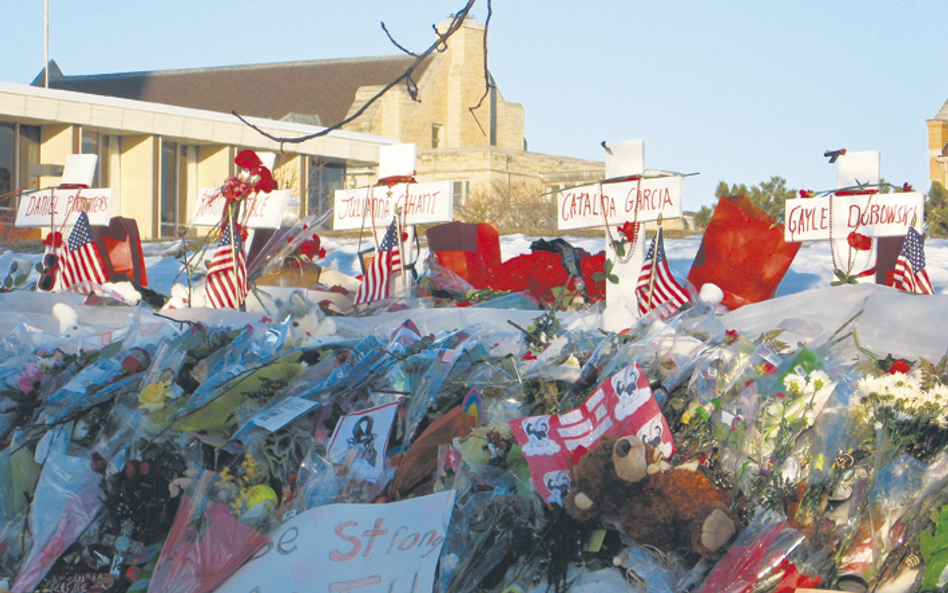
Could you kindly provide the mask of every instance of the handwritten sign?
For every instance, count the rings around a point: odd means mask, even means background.
[[[453,506],[454,490],[395,503],[328,505],[309,510],[284,523],[269,534],[271,541],[217,589],[217,593],[279,593],[313,591],[375,593],[429,591],[433,588],[436,567],[443,545]]]
[[[670,429],[655,399],[645,375],[637,363],[626,367],[603,382],[587,399],[583,405],[565,414],[557,416],[535,416],[515,419],[509,423],[527,461],[536,491],[551,505],[562,505],[571,483],[571,468],[587,450],[594,448],[603,435],[616,436],[635,435],[662,452],[668,458],[675,452]]]
[[[608,220],[611,225],[636,220],[643,222],[658,219],[660,214],[665,219],[682,217],[682,176],[671,176],[669,177],[642,178],[641,183],[636,180],[602,185],[600,194],[600,185],[596,184],[574,188],[558,193],[558,229],[563,230],[571,230],[601,226]],[[639,212],[636,217],[636,204]]]
[[[373,222],[377,228],[386,228],[396,214],[396,207],[403,208],[404,225],[422,224],[449,221],[453,219],[454,197],[452,180],[443,182],[400,184],[389,188],[384,186],[336,191],[334,206],[334,230],[354,230],[364,228],[372,228]]]
[[[830,239],[831,233],[834,239],[845,239],[850,232],[857,231],[871,237],[896,236],[905,235],[913,222],[919,231],[924,218],[924,195],[920,192],[897,192],[897,193],[858,195],[835,195],[810,198],[799,198],[787,200],[785,206],[785,241],[792,242]]]
[[[242,202],[239,220],[245,220],[247,228],[280,228],[288,204],[293,196],[291,190],[274,190],[268,194],[258,193],[246,197]],[[192,222],[192,224],[199,225],[215,226],[221,223],[226,202],[220,187],[201,189]]]
[[[107,188],[96,188],[66,189],[52,188],[25,194],[21,197],[15,224],[16,227],[58,227],[64,223],[69,227],[74,224],[80,212],[86,211],[91,225],[108,225],[111,219],[114,202],[114,190]]]

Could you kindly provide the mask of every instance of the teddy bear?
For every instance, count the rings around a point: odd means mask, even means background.
[[[702,471],[671,467],[662,457],[662,453],[636,436],[614,437],[604,436],[594,448],[587,452],[573,468],[573,480],[564,505],[568,514],[577,520],[586,521],[598,516],[618,517],[620,530],[635,542],[668,551],[684,548],[711,560],[716,560],[735,533],[735,522],[729,513],[730,497],[727,492],[716,488]]]

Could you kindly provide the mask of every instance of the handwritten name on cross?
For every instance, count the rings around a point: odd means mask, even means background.
[[[454,181],[447,181],[420,183],[401,181],[413,179],[416,171],[417,148],[415,144],[380,146],[378,176],[380,181],[391,180],[388,184],[366,188],[337,190],[334,195],[333,230],[351,230],[374,229],[376,245],[380,244],[386,231],[394,218],[399,217],[398,226],[406,231],[407,237],[399,243],[403,262],[413,262],[417,256],[411,251],[414,244],[414,225],[453,221],[454,214]],[[395,291],[407,286],[407,267],[402,266],[402,287],[396,287]]]
[[[67,156],[59,187],[25,193],[20,199],[15,222],[15,227],[26,228],[37,228],[49,226],[53,224],[57,227],[73,225],[81,212],[86,211],[91,225],[107,225],[111,219],[115,200],[115,191],[110,188],[91,188],[94,179],[98,156],[91,154],[73,154]]]
[[[621,234],[616,228],[627,222],[638,223],[655,220],[682,217],[682,176],[644,177],[644,140],[638,139],[605,144],[606,152],[606,178],[603,182],[566,189],[558,193],[558,230],[571,230],[606,226],[606,257],[613,262],[612,273],[619,278],[618,284],[606,281],[606,305],[619,304],[619,296],[624,296],[634,310],[634,290],[643,262],[645,246],[645,232],[637,232],[636,245],[627,245],[626,250],[633,250],[631,256],[625,261],[614,252],[611,242],[620,239]]]
[[[876,264],[876,248],[867,251],[851,249],[847,239],[854,232],[872,238],[904,235],[913,224],[920,233],[924,217],[924,194],[916,192],[879,193],[880,175],[880,156],[878,151],[847,152],[837,157],[837,189],[827,195],[787,200],[785,206],[785,241],[791,242],[831,240],[835,265],[852,275],[871,270]]]

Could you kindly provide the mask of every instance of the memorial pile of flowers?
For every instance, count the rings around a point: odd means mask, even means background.
[[[332,315],[315,303],[285,303],[275,311],[158,314],[135,308],[109,331],[80,328],[93,306],[70,300],[79,311],[77,325],[58,333],[25,323],[5,337],[0,379],[0,591],[192,592],[364,587],[447,592],[526,591],[785,591],[814,586],[916,591],[946,586],[948,559],[948,360],[898,359],[860,347],[853,331],[828,332],[802,343],[776,328],[762,333],[729,328],[720,305],[692,298],[677,314],[655,311],[616,333],[601,326],[603,255],[582,257],[582,285],[565,271],[560,254],[539,251],[504,263],[510,274],[478,292],[447,270],[430,264],[405,297],[375,303],[359,315]],[[685,549],[659,549],[630,539],[611,516],[579,522],[563,510],[574,466],[604,436],[620,430],[634,433],[665,457],[665,463],[703,473],[729,497],[736,532],[715,561]],[[264,274],[295,256],[309,264],[323,259],[317,225],[309,221],[274,239],[265,261],[248,267]]]

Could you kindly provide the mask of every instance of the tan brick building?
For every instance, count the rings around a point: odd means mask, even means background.
[[[524,191],[553,198],[552,190],[603,177],[603,162],[527,152],[524,134],[524,106],[506,100],[495,84],[485,95],[484,26],[468,19],[449,40],[445,51],[435,53],[416,67],[414,75],[419,101],[413,100],[404,84],[392,89],[343,128],[347,131],[389,138],[418,145],[417,181],[455,180],[455,202],[461,204],[473,192]],[[402,74],[415,59],[409,55],[313,61],[201,69],[80,76],[65,76],[51,69],[50,87],[205,110],[323,126],[336,125],[359,111],[379,90]],[[311,158],[302,173],[305,211],[318,213],[329,206],[334,189],[366,186],[375,180],[375,167],[328,159]]]
[[[934,119],[927,120],[929,143],[928,141],[929,157],[930,181],[939,181],[943,186],[948,187],[948,101],[945,102]]]

